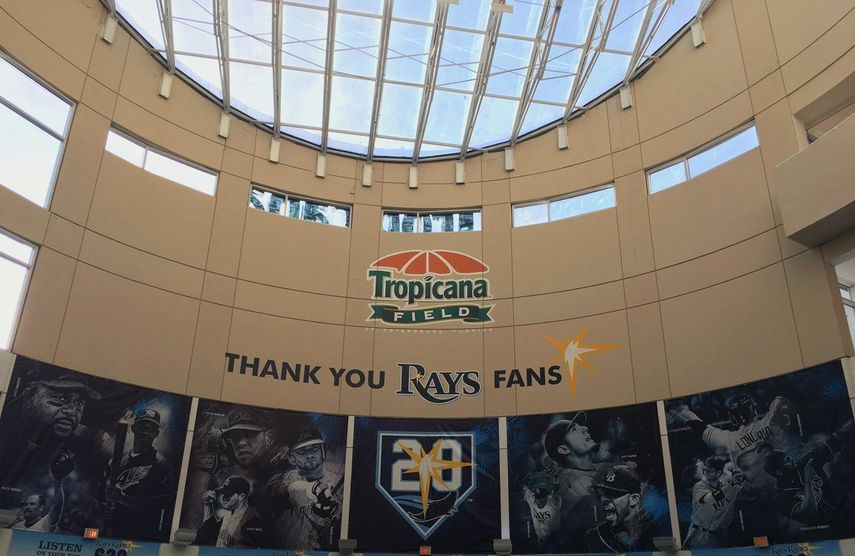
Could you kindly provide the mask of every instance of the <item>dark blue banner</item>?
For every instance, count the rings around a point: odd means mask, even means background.
[[[653,536],[672,536],[667,498],[663,458],[656,405],[650,404],[562,414],[508,417],[509,489],[511,536],[515,553],[581,553],[626,552],[653,549]]]
[[[855,433],[850,402],[840,362],[834,362],[801,371],[731,388],[666,401],[669,441],[683,544],[684,548],[699,549],[750,545],[754,536],[767,536],[773,544],[855,537]]]
[[[357,418],[355,439],[349,537],[357,539],[359,551],[414,552],[418,546],[429,545],[436,552],[486,552],[492,550],[492,539],[500,538],[498,420],[448,420],[442,421]]]
[[[327,551],[336,550],[341,524],[347,418],[252,407],[200,399],[190,456],[190,461],[180,522],[182,527],[197,530],[195,544],[225,547],[278,548],[304,551],[316,550]]]
[[[0,422],[0,508],[18,509],[18,518],[9,526],[15,529],[81,535],[85,527],[100,528],[102,536],[167,541],[170,533],[190,408],[191,398],[99,378],[17,356]]]

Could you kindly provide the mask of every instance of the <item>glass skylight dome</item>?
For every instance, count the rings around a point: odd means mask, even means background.
[[[538,129],[561,122],[614,87],[630,81],[676,32],[707,8],[709,0],[103,0],[142,37],[170,70],[178,70],[220,100],[224,109],[326,151],[331,150],[367,157],[417,159],[458,156],[512,143]]]

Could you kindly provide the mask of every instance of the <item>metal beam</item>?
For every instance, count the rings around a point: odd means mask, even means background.
[[[633,74],[638,61],[643,53],[643,46],[647,37],[648,28],[649,28],[653,13],[655,10],[658,0],[649,0],[638,34],[631,57],[626,70],[623,82],[624,85],[628,84]]]
[[[570,92],[563,119],[563,124],[568,121],[572,113],[597,60],[601,51],[600,45],[605,45],[609,30],[613,22],[618,3],[617,1],[613,1],[604,25],[600,24],[602,17],[602,10],[606,0],[597,0],[583,51],[578,63],[573,85]],[[593,46],[595,30],[600,26],[601,32],[597,47]]]
[[[699,4],[698,10],[696,15],[696,19],[700,19],[710,7],[714,2],[716,0],[702,0]]]
[[[387,57],[388,44],[390,32],[393,4],[394,0],[385,0],[383,16],[381,27],[379,50],[375,82],[375,88],[369,134],[368,151],[366,157],[368,164],[372,161],[381,106],[383,87]]]
[[[273,0],[272,5],[272,39],[271,43],[272,49],[273,94],[273,134],[274,138],[279,138],[281,131],[281,94],[282,46],[283,6],[281,0]]]
[[[487,25],[478,68],[475,80],[475,84],[461,147],[460,159],[464,159],[469,147],[480,108],[486,90],[496,46],[498,32],[501,22],[503,11],[491,8]],[[493,5],[504,5],[506,0],[494,0]]]
[[[649,58],[645,53],[656,35],[670,7],[674,4],[675,0],[664,0],[663,5],[655,21],[651,27],[644,41],[639,50],[639,55],[635,62],[635,66],[630,66],[632,70],[627,81],[632,80],[638,72],[645,59]],[[628,72],[630,71],[628,67]]]
[[[320,150],[322,154],[326,154],[328,146],[331,92],[335,45],[336,19],[337,0],[329,0],[326,49],[324,75],[324,92],[321,137]]]
[[[424,83],[424,89],[419,110],[413,153],[413,164],[417,161],[423,142],[431,106],[435,91],[437,77],[446,27],[448,11],[448,2],[437,2],[433,28]]]
[[[534,43],[528,67],[527,74],[514,122],[509,144],[513,146],[519,138],[520,131],[532,101],[538,85],[545,71],[556,31],[563,0],[547,0],[544,5]]]
[[[218,55],[218,62],[220,71],[223,105],[223,109],[226,113],[230,113],[230,83],[229,60],[229,47],[228,0],[214,0],[214,30],[217,41]]]
[[[175,56],[172,11],[172,0],[158,0],[157,5],[158,10],[161,21],[161,28],[163,35],[166,53],[166,58],[169,72],[174,74],[175,68]]]

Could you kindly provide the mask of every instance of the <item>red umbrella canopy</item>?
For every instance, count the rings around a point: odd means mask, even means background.
[[[390,268],[406,275],[449,275],[453,273],[462,274],[478,274],[488,271],[488,267],[477,259],[462,253],[444,250],[413,250],[396,253],[380,258],[370,266],[375,267]]]

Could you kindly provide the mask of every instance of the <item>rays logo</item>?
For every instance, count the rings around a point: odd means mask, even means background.
[[[379,432],[375,486],[419,535],[426,540],[450,517],[456,513],[461,503],[467,499],[476,487],[476,450],[474,433],[411,432]]]

